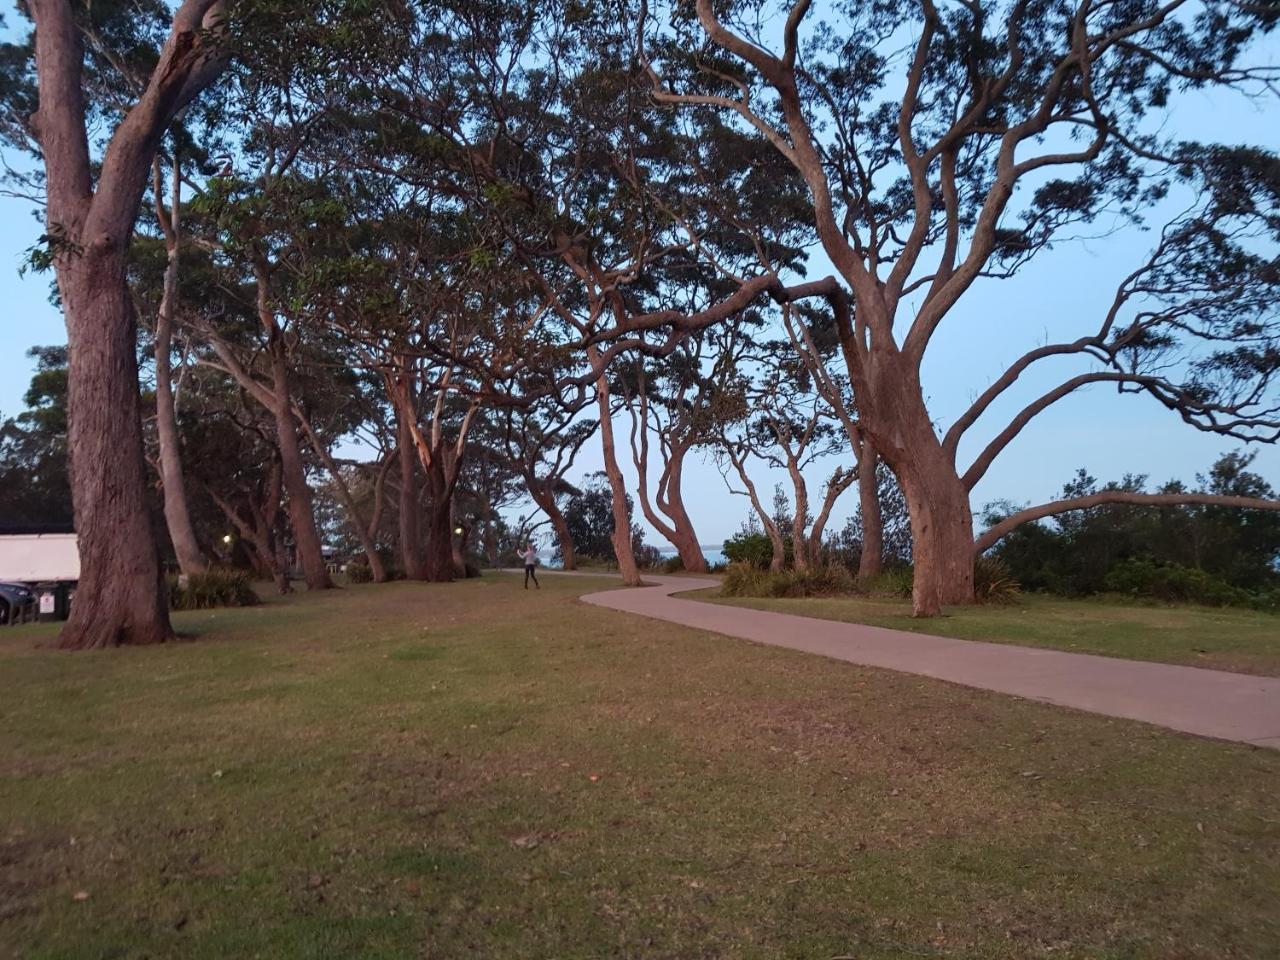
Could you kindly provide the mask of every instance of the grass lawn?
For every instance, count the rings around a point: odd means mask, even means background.
[[[1278,615],[1242,609],[1181,606],[1149,606],[1100,599],[1070,600],[1026,594],[1017,605],[950,608],[943,617],[920,620],[912,617],[909,601],[857,598],[762,599],[719,596],[717,588],[684,594],[687,598],[853,623],[860,623],[957,638],[1032,646],[1280,677],[1280,619]]]
[[[1191,738],[1131,723],[736,641],[583,605],[575,599],[602,581],[547,575],[542,591],[521,591],[518,578],[498,575],[451,585],[387,584],[273,601],[259,608],[178,615],[177,624],[202,639],[158,648],[70,654],[32,648],[47,627],[0,629],[0,956],[31,958],[903,958],[1276,958],[1280,951],[1280,753]]]

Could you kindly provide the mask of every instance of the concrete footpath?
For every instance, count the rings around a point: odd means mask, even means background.
[[[1280,750],[1280,679],[1027,647],[963,640],[682,599],[671,594],[719,585],[713,579],[645,575],[646,587],[608,590],[582,596],[586,603],[764,644],[797,650],[858,664],[914,674],[1110,716],[1135,720],[1198,735]]]

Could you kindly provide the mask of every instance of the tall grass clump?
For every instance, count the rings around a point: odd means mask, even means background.
[[[974,574],[974,588],[975,600],[978,604],[1001,605],[1011,605],[1017,603],[1021,593],[1021,586],[1004,561],[996,557],[981,556],[975,561]]]
[[[821,567],[803,571],[790,570],[777,572],[762,570],[748,561],[729,564],[720,590],[724,596],[791,598],[841,596],[857,593],[856,586],[850,573],[842,567]]]
[[[190,575],[184,579],[176,576],[170,577],[168,583],[170,608],[174,610],[196,610],[220,607],[244,607],[258,604],[260,599],[252,587],[250,575],[245,571],[222,568],[212,568],[205,573]]]

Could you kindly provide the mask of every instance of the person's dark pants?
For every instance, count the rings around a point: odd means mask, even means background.
[[[540,585],[537,579],[534,565],[526,564],[524,568],[525,573],[524,588],[528,588],[530,578],[532,578],[536,589],[540,589]]]

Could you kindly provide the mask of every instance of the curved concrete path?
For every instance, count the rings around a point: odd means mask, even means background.
[[[802,651],[862,665],[900,671],[1101,714],[1146,722],[1178,731],[1280,750],[1280,679],[1003,644],[970,641],[681,599],[671,594],[719,584],[708,578],[645,576],[647,587],[608,590],[581,597],[587,603],[742,639]]]

